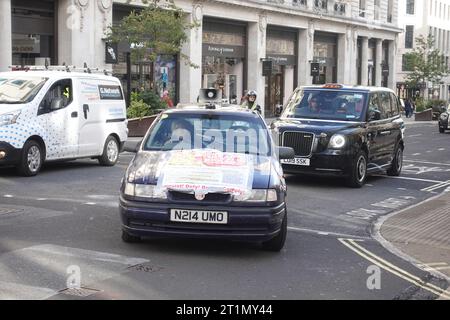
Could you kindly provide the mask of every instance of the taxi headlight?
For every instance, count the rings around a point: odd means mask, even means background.
[[[274,202],[278,200],[278,195],[276,190],[274,189],[253,189],[250,195],[246,197],[238,197],[240,196],[235,197],[235,201],[254,202]]]
[[[134,184],[132,183],[126,182],[124,190],[124,194],[129,196],[136,197],[154,199],[167,199],[167,193],[158,191],[155,185]]]
[[[329,147],[335,149],[340,149],[344,147],[346,145],[347,139],[344,135],[338,134],[334,134],[330,140]]]
[[[444,120],[444,121],[448,119],[449,115],[446,113],[442,113],[440,116],[441,119]]]

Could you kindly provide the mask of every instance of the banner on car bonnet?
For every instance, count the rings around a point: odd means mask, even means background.
[[[162,167],[158,181],[157,189],[165,192],[169,190],[190,193],[198,195],[205,195],[211,193],[227,193],[240,198],[245,198],[251,195],[253,183],[253,160],[251,155],[221,152],[214,150],[180,150],[178,151],[171,151],[167,161]]]

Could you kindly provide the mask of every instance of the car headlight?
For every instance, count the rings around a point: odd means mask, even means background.
[[[329,147],[335,149],[340,149],[344,147],[346,145],[347,139],[344,135],[338,134],[334,134],[330,140]]]
[[[167,194],[164,192],[158,190],[155,185],[134,184],[126,181],[124,190],[124,194],[129,196],[136,197],[154,199],[163,199],[163,200],[167,199]]]
[[[4,126],[8,125],[15,124],[17,120],[21,113],[21,111],[15,111],[17,112],[13,112],[5,114],[0,115],[0,126]]]
[[[274,189],[253,189],[249,195],[243,196],[235,196],[234,200],[236,201],[249,202],[274,202],[278,200],[278,195],[276,190]]]
[[[447,113],[442,113],[440,116],[441,119],[443,120],[447,120],[449,116]]]

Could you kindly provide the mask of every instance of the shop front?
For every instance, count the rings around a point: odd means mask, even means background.
[[[272,27],[267,28],[266,58],[272,61],[273,66],[272,71],[266,78],[265,111],[267,117],[275,116],[275,112],[278,105],[284,105],[287,100],[297,85],[297,32],[289,30],[279,29]]]
[[[57,3],[53,1],[14,0],[11,2],[12,14],[12,63],[17,66],[24,65],[44,65],[46,60],[51,64],[56,64],[56,47],[55,43],[56,7]]]
[[[319,64],[319,75],[313,77],[313,84],[318,84],[335,83],[337,80],[337,35],[329,33],[321,32],[316,32],[314,36],[314,57],[313,62]]]
[[[203,24],[202,64],[202,87],[219,89],[222,93],[222,98],[232,103],[239,103],[243,93],[246,71],[246,25],[241,23],[205,18]]]

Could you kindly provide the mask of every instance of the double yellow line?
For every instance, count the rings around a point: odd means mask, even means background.
[[[442,298],[449,299],[450,301],[450,295],[443,289],[430,283],[426,282],[419,278],[398,267],[376,255],[361,246],[356,242],[361,240],[339,238],[338,240],[347,247],[362,257],[381,268],[409,282]]]

